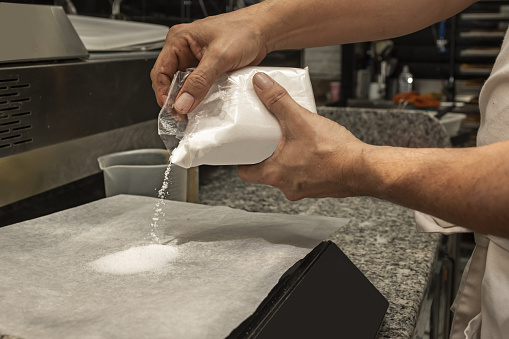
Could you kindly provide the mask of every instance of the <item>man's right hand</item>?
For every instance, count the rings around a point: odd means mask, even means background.
[[[197,67],[187,79],[176,100],[174,107],[178,113],[186,114],[193,110],[203,99],[218,76],[223,73],[235,70],[248,65],[257,65],[265,56],[268,51],[261,30],[256,23],[256,5],[248,8],[234,12],[206,18],[192,23],[173,26],[168,33],[165,44],[151,72],[152,85],[158,104],[162,107],[166,99],[173,75],[178,70],[183,71],[191,67]]]

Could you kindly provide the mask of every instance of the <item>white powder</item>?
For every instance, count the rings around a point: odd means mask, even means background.
[[[170,173],[171,173],[172,163],[170,162],[166,170],[165,170],[163,183],[161,188],[158,192],[158,200],[154,208],[154,214],[152,218],[151,229],[150,235],[151,235],[153,241],[157,243],[162,243],[157,233],[160,225],[160,221],[164,221],[165,215],[163,208],[160,206],[164,206],[166,204],[166,200],[165,200],[168,188],[172,185]]]
[[[186,168],[198,166],[203,164],[216,165],[227,165],[250,164],[258,163],[271,156],[277,147],[282,135],[281,129],[278,121],[275,117],[264,105],[258,97],[252,85],[252,77],[259,71],[265,72],[284,87],[295,101],[307,109],[316,113],[316,109],[312,87],[307,69],[267,67],[247,67],[239,70],[224,74],[215,82],[205,98],[188,116],[189,120],[182,139],[172,153],[171,159],[174,164]],[[164,135],[165,131],[158,132]]]
[[[178,258],[179,252],[177,247],[167,245],[152,244],[144,246],[132,247],[126,250],[104,256],[88,264],[96,271],[118,275],[135,274],[145,272],[154,272],[161,269]]]
[[[118,275],[135,274],[145,272],[155,272],[166,266],[177,259],[179,252],[178,248],[173,246],[160,244],[161,240],[157,233],[161,221],[164,222],[165,214],[162,207],[166,204],[165,198],[167,194],[167,190],[171,184],[171,179],[170,175],[172,165],[171,161],[164,174],[164,180],[161,188],[158,192],[158,200],[154,208],[154,214],[152,218],[151,229],[150,235],[156,244],[152,244],[144,246],[132,247],[126,250],[107,255],[88,264],[96,271]]]

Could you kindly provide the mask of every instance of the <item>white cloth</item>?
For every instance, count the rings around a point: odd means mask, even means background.
[[[451,309],[455,312],[450,337],[452,339],[474,339],[509,338],[509,239],[475,233],[476,247],[465,269],[457,296]],[[476,145],[481,146],[509,139],[509,31],[505,36],[500,53],[496,61],[491,74],[482,89],[480,99],[481,122]],[[438,232],[447,234],[470,231],[462,227],[456,226],[425,214],[416,211],[417,230],[427,232]]]

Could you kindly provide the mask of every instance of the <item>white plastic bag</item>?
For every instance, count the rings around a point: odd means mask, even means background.
[[[188,116],[187,127],[185,122],[175,120],[172,106],[177,93],[190,71],[186,73],[177,73],[172,84],[168,98],[159,115],[159,133],[164,140],[171,136],[181,139],[178,145],[172,152],[171,162],[185,168],[198,166],[203,164],[212,165],[223,165],[256,164],[271,156],[277,147],[282,135],[279,123],[272,113],[267,109],[258,97],[253,87],[252,78],[257,72],[264,72],[284,87],[296,102],[307,109],[316,113],[316,108],[308,69],[271,67],[247,67],[242,69],[224,74],[216,81],[202,102]]]

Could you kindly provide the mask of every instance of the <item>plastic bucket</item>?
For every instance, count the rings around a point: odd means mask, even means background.
[[[168,150],[162,149],[142,149],[137,150],[121,152],[104,155],[98,158],[99,167],[103,170],[105,185],[106,197],[122,194],[139,195],[154,197],[158,197],[159,192],[162,188],[166,169],[167,171],[170,154]],[[169,174],[168,186],[164,193],[164,198],[169,200],[186,201],[187,191],[187,170],[181,167],[172,164]]]

